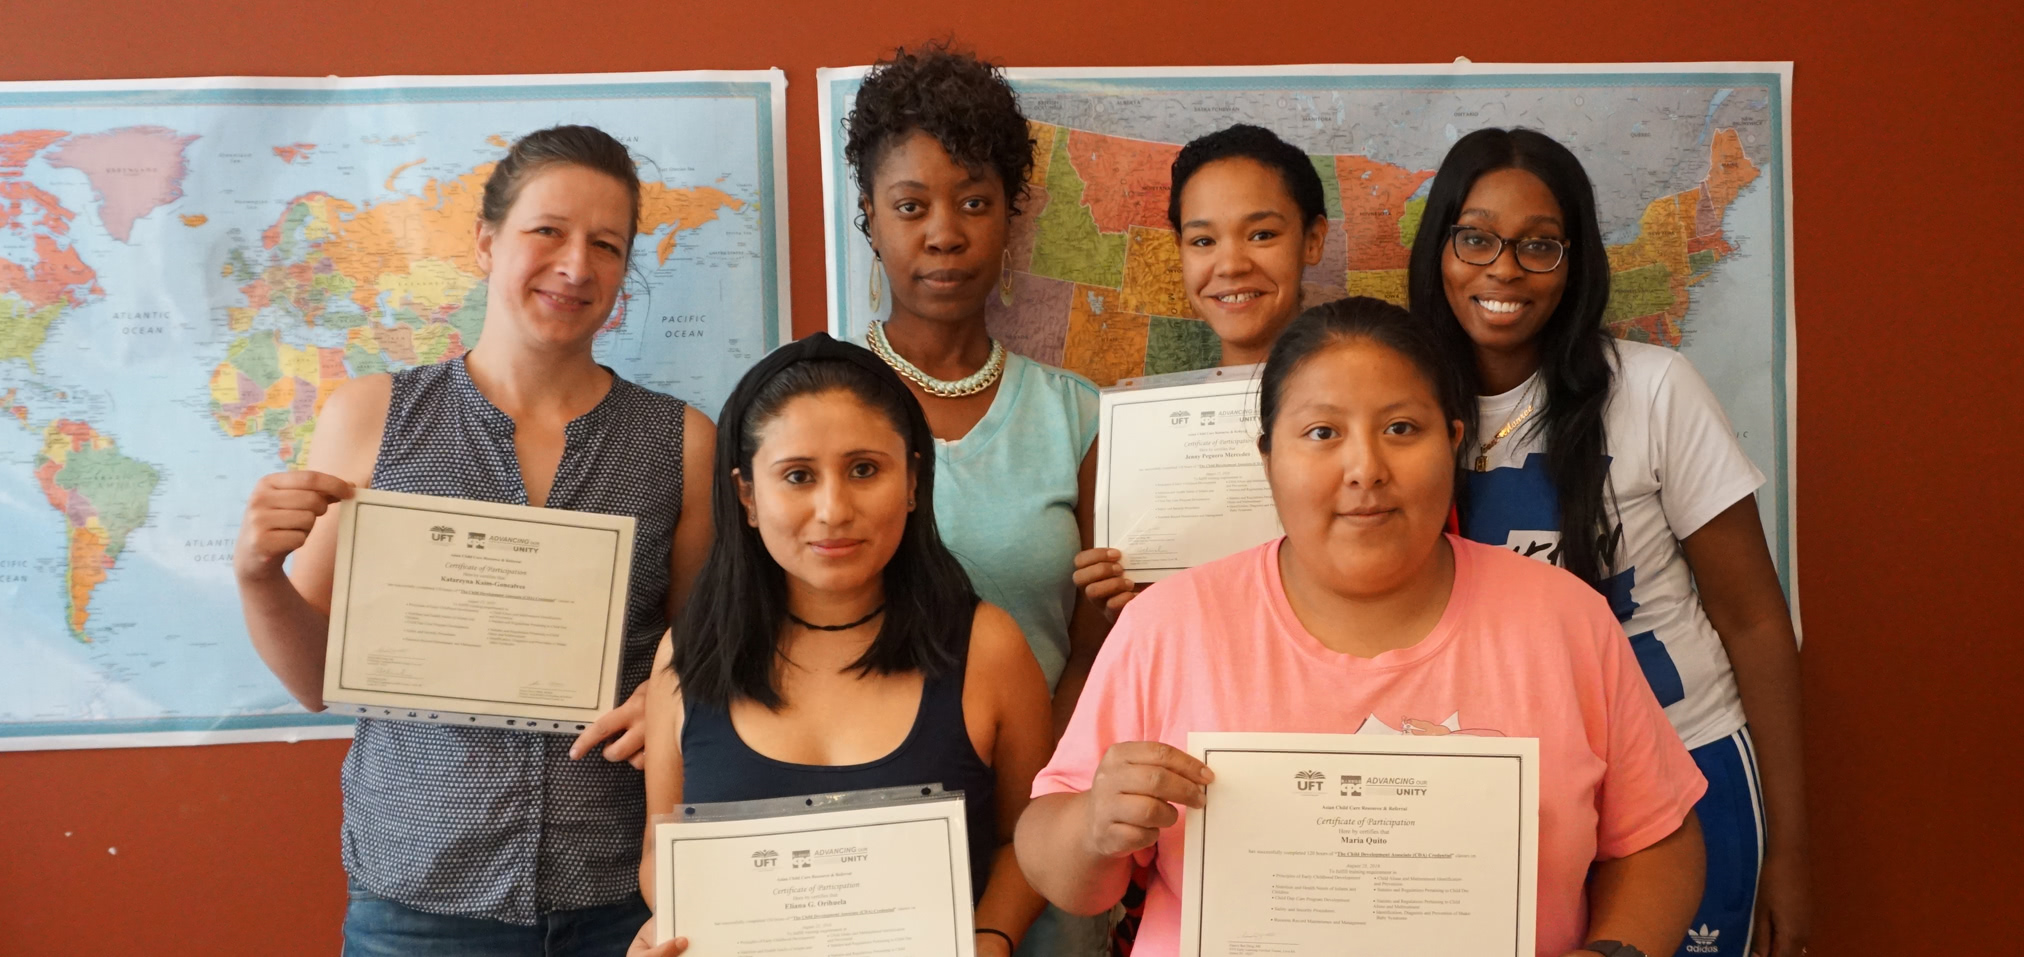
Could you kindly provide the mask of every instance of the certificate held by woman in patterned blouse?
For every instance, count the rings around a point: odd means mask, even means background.
[[[323,694],[335,714],[575,733],[616,704],[634,523],[633,517],[361,489],[340,514]]]

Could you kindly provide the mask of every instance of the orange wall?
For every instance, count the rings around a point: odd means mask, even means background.
[[[1003,63],[1043,66],[1345,62],[1775,60],[1797,61],[1793,118],[1798,314],[1798,543],[1808,645],[1804,657],[1818,955],[1998,953],[2017,947],[2024,827],[2018,808],[2020,626],[2010,610],[2023,579],[2013,543],[2024,522],[2012,485],[2024,469],[2024,390],[2006,378],[2020,366],[2020,255],[1977,240],[1989,228],[2024,229],[2019,167],[2024,3],[1951,0],[1914,2],[1439,2],[1424,5],[1276,0],[1253,4],[1146,0],[1052,0],[924,5],[895,0],[511,3],[260,0],[14,0],[0,10],[0,80],[235,74],[507,73],[782,67],[787,70],[794,313],[799,334],[821,328],[825,296],[813,69],[866,62],[886,46],[951,31]],[[339,742],[0,755],[0,954],[324,954],[336,952],[344,889],[337,856]]]

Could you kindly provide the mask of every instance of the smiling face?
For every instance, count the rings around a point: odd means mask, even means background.
[[[585,348],[610,315],[623,281],[633,225],[633,200],[625,185],[610,176],[578,165],[559,164],[531,176],[501,222],[477,224],[477,261],[487,276],[486,330],[504,326],[519,339],[545,345]]]
[[[1540,238],[1565,241],[1569,238],[1563,212],[1547,185],[1533,173],[1511,167],[1483,174],[1476,180],[1466,198],[1456,224],[1483,229],[1504,239],[1504,249],[1495,261],[1482,267],[1458,259],[1450,236],[1441,257],[1444,288],[1449,305],[1478,350],[1524,356],[1536,355],[1536,339],[1560,303],[1568,283],[1568,264],[1565,258],[1549,273],[1531,273],[1518,266],[1513,240]]]
[[[1006,189],[995,171],[965,169],[929,134],[916,130],[894,144],[878,162],[870,193],[861,199],[869,240],[881,259],[891,293],[894,316],[910,315],[932,321],[981,320],[987,296],[1000,279],[1010,220]]]
[[[847,391],[833,390],[791,398],[761,429],[749,476],[739,476],[739,494],[748,522],[756,527],[767,550],[787,574],[790,590],[799,587],[830,594],[847,594],[876,581],[899,546],[911,509],[915,483],[904,440],[886,415]]]
[[[1196,314],[1208,322],[1223,344],[1225,365],[1262,361],[1280,332],[1300,312],[1303,269],[1320,261],[1327,233],[1326,219],[1303,225],[1300,208],[1277,170],[1249,157],[1231,157],[1203,165],[1185,182],[1179,203],[1181,229],[1176,239],[1180,247],[1183,285]]]
[[[1444,419],[1434,388],[1410,359],[1390,348],[1362,338],[1325,345],[1299,365],[1282,385],[1266,460],[1267,473],[1291,554],[1310,578],[1347,597],[1385,594],[1413,580],[1436,554],[1453,492],[1454,452],[1462,424]]]

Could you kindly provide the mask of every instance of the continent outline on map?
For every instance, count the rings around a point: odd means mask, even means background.
[[[414,191],[360,204],[318,190],[296,196],[260,235],[257,249],[236,248],[222,268],[226,278],[239,279],[242,304],[226,308],[229,328],[238,334],[212,372],[209,388],[216,425],[229,437],[265,434],[275,441],[279,457],[291,468],[302,468],[322,403],[347,379],[457,358],[478,341],[484,313],[484,281],[469,231],[478,221],[485,183],[496,164],[486,161],[455,177],[429,177]],[[714,186],[677,186],[645,179],[641,185],[640,237],[652,241],[654,262],[665,265],[681,236],[718,220],[723,213],[756,210],[756,200],[734,196]],[[343,331],[342,347],[295,341],[316,328]],[[628,303],[623,296],[605,330],[620,325]],[[419,160],[402,163],[384,181],[388,185]]]

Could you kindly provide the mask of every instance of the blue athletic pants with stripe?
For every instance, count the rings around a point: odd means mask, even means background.
[[[1753,922],[1758,875],[1765,841],[1763,804],[1754,751],[1747,728],[1689,752],[1708,782],[1708,790],[1695,806],[1707,848],[1707,881],[1701,903],[1676,957],[1744,957],[1748,952]]]

